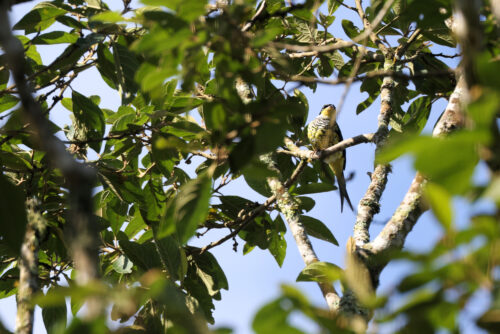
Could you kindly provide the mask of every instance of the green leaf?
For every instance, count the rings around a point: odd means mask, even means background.
[[[298,18],[307,22],[311,22],[314,20],[314,16],[312,12],[310,10],[306,8],[301,8],[303,9],[298,9],[294,10],[291,12],[293,16]]]
[[[427,202],[430,206],[435,216],[447,231],[453,226],[453,210],[451,204],[451,196],[446,189],[441,186],[431,182],[428,182],[425,187],[425,197]]]
[[[255,207],[255,203],[247,199],[237,196],[222,196],[219,198],[222,204],[218,205],[215,205],[215,207],[219,208],[223,213],[232,219],[237,219],[239,214],[240,214],[241,210],[249,210]]]
[[[196,267],[196,272],[197,274],[205,284],[210,295],[213,296],[217,295],[221,289],[229,290],[228,282],[224,272],[218,263],[215,257],[209,252],[204,252],[203,254],[195,253],[192,256],[192,258]]]
[[[116,133],[125,132],[131,129],[128,127],[132,127],[134,126],[134,122],[136,118],[136,114],[134,113],[128,113],[130,114],[125,114],[119,117],[114,123],[111,129],[110,130],[110,134],[112,133]]]
[[[138,90],[138,86],[135,80],[135,76],[137,71],[139,67],[139,62],[137,58],[134,53],[130,51],[127,47],[122,45],[118,43],[114,43],[113,48],[115,64],[115,68],[117,72],[119,71],[123,73],[123,77],[125,86],[123,87],[124,91],[130,94],[134,94]]]
[[[305,267],[297,277],[296,281],[314,281],[324,283],[331,283],[340,279],[343,274],[343,270],[339,267],[334,264],[326,262],[313,262]]]
[[[19,276],[19,272],[18,268],[13,268],[5,272],[0,281],[0,299],[6,298],[11,296],[17,293],[17,284],[15,283],[19,282],[15,279],[7,279],[7,277],[12,276],[17,277],[15,276]],[[14,254],[18,254],[19,250],[16,250],[18,251]]]
[[[315,202],[312,198],[304,196],[297,196],[299,197],[295,197],[295,198],[299,204],[299,208],[302,210],[304,210],[307,212],[311,210],[315,205]]]
[[[241,171],[248,185],[254,190],[263,196],[268,197],[272,195],[270,190],[267,184],[266,178],[271,177],[277,177],[277,173],[269,169],[265,163],[258,161],[254,161],[246,167]]]
[[[111,11],[105,11],[92,16],[90,20],[91,22],[100,21],[110,23],[114,23],[121,22],[126,20],[119,12]]]
[[[19,254],[24,237],[27,221],[25,205],[25,195],[22,188],[14,186],[4,175],[0,175],[0,219],[3,223],[0,226],[0,240],[7,245],[14,254]]]
[[[0,161],[4,166],[21,171],[26,171],[31,170],[31,164],[24,158],[28,158],[24,152],[15,152],[17,153],[5,151],[1,150],[3,151],[0,151]]]
[[[128,274],[132,273],[132,270],[133,264],[126,255],[121,255],[114,261],[112,266],[115,271],[120,274]]]
[[[61,31],[53,31],[48,33],[37,36],[31,41],[34,44],[43,44],[41,45],[52,44],[75,43],[79,38],[78,34],[74,33],[70,33]]]
[[[211,180],[206,174],[202,174],[196,179],[190,180],[181,187],[177,195],[168,203],[164,214],[161,219],[158,234],[158,239],[164,237],[170,234],[175,230],[181,244],[185,244],[191,236],[193,236],[199,225],[203,223],[208,213],[209,203],[211,192]]]
[[[44,30],[52,25],[57,17],[65,14],[67,12],[65,10],[57,7],[50,3],[46,2],[42,2],[36,6],[22,18],[19,22],[14,25],[13,30],[20,30],[24,29],[26,34],[27,34]]]
[[[9,83],[10,73],[10,71],[6,68],[5,67],[0,69],[0,89],[2,90],[6,88],[8,83]],[[5,55],[0,55],[0,63],[4,64],[6,63],[5,59]]]
[[[8,95],[1,96],[0,99],[0,113],[6,110],[8,110],[15,106],[19,103],[19,99],[16,97],[12,95],[6,94]]]
[[[42,308],[42,316],[44,324],[48,334],[57,333],[63,332],[66,327],[67,321],[67,310],[66,301],[55,306],[46,306]],[[48,293],[55,289],[51,288]]]
[[[328,11],[328,15],[332,15],[338,8],[343,2],[343,0],[328,0],[327,5]]]
[[[125,233],[130,239],[134,237],[142,230],[148,229],[147,228],[147,226],[144,221],[140,213],[140,210],[136,210],[134,215],[130,220],[125,229]]]
[[[480,80],[484,85],[489,86],[493,88],[498,90],[500,87],[500,79],[495,75],[496,71],[500,71],[500,61],[497,59],[492,59],[491,55],[487,52],[485,52],[480,55],[476,61],[477,70]]]
[[[267,304],[260,309],[255,316],[252,322],[252,328],[256,334],[304,334],[306,333],[293,326],[287,321],[289,316],[293,310],[292,305],[294,305],[287,300],[280,298]]]
[[[342,21],[342,27],[347,36],[352,39],[356,37],[360,34],[359,28],[355,26],[353,22],[349,20],[345,19],[343,20]]]
[[[471,178],[478,161],[478,153],[475,146],[479,143],[488,142],[490,136],[486,133],[481,131],[467,131],[463,130],[445,138],[434,138],[427,136],[413,136],[409,138],[394,135],[389,141],[385,148],[377,155],[376,160],[380,162],[388,162],[406,153],[412,153],[416,156],[415,163],[415,168],[431,179],[435,183],[439,184],[453,194],[461,194],[469,188]]]
[[[106,43],[102,43],[98,45],[97,52],[97,68],[102,78],[112,89],[116,89],[117,85],[117,79],[114,60],[113,55],[109,49],[109,45]]]
[[[299,33],[297,35],[297,41],[303,43],[312,43],[316,42],[317,39],[319,34],[318,30],[312,26],[307,22],[302,21],[298,21],[297,24],[296,29],[297,27]]]
[[[99,140],[103,137],[105,129],[104,115],[101,109],[89,98],[73,90],[72,96],[73,108],[73,114],[75,118],[75,128],[78,128],[78,135],[77,140],[96,140],[89,143],[89,146],[97,152],[100,152],[101,141]]]
[[[339,245],[338,242],[330,230],[319,220],[309,216],[301,215],[300,220],[306,231],[309,235],[314,237],[331,243],[337,246]]]
[[[251,41],[253,47],[254,47],[258,48],[263,46],[270,41],[275,39],[275,38],[283,33],[283,27],[270,27],[272,28],[267,28],[263,30],[259,30],[255,36]]]
[[[308,184],[302,185],[298,187],[293,190],[293,193],[299,195],[318,193],[332,191],[338,189],[333,184],[329,183],[310,183]]]
[[[178,242],[173,236],[168,236],[161,239],[156,239],[156,243],[161,256],[162,260],[167,267],[169,274],[173,280],[178,280],[182,281],[187,271],[187,262],[186,255],[184,249],[180,246]]]
[[[133,263],[135,265],[145,271],[155,268],[162,268],[160,257],[154,244],[150,242],[140,244],[137,242],[133,242],[126,240],[120,240],[119,243],[125,254]]]
[[[273,14],[274,13],[282,8],[284,4],[282,0],[268,0],[266,4],[266,10],[269,14]]]
[[[268,249],[275,259],[280,267],[281,267],[284,261],[286,254],[287,243],[284,237],[285,232],[286,228],[280,214],[279,214],[273,222],[275,230],[270,232],[271,234]]]
[[[418,134],[422,131],[426,124],[430,114],[431,108],[431,98],[428,96],[424,96],[414,100],[408,109],[402,120],[404,132],[409,131]]]
[[[377,98],[380,94],[380,87],[383,81],[379,78],[371,78],[364,80],[360,88],[360,92],[366,92],[369,94],[368,98],[359,104],[356,109],[356,114],[360,113],[369,107]]]

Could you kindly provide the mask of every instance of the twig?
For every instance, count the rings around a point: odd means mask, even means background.
[[[358,13],[363,23],[365,31],[372,41],[386,57],[390,54],[390,49],[387,48],[373,31],[376,27],[382,20],[385,15],[392,5],[394,0],[385,1],[384,5],[373,21],[374,22],[370,22],[367,18],[362,7],[362,0],[356,0],[355,2]]]
[[[357,56],[352,70],[345,85],[344,90],[339,100],[339,102],[337,106],[337,111],[335,119],[334,117],[330,118],[330,127],[332,127],[334,123],[340,114],[346,98],[350,88],[359,70],[362,60],[364,56],[363,52],[357,54]]]
[[[305,150],[301,149],[285,150],[281,149],[277,150],[277,153],[281,153],[291,155],[301,159],[318,160],[316,159],[323,160],[330,156],[347,148],[362,143],[368,143],[373,141],[374,136],[373,132],[369,134],[364,134],[360,135],[350,138],[344,140],[324,150],[317,151]]]
[[[324,45],[300,45],[290,44],[279,42],[269,42],[267,46],[273,47],[279,49],[285,49],[293,51],[302,52],[315,51],[321,53],[331,52],[340,49],[351,47],[358,43],[362,42],[367,38],[373,33],[373,29],[377,27],[380,23],[385,15],[392,4],[394,0],[388,0],[385,4],[381,11],[377,15],[374,20],[370,24],[370,28],[365,30],[365,31],[350,41],[347,41],[339,39],[335,39],[334,44]]]
[[[261,214],[271,205],[275,202],[277,198],[276,195],[272,195],[261,205],[248,213],[243,215],[239,219],[224,225],[229,226],[237,226],[234,231],[224,237],[205,246],[200,250],[200,255],[208,250],[221,244],[237,235],[243,228],[255,218]],[[298,177],[306,165],[305,161],[301,161],[297,166],[291,176],[284,184],[286,188],[290,187],[294,183],[295,183]]]
[[[263,0],[260,5],[256,12],[249,22],[246,23],[241,30],[242,32],[246,32],[247,31],[252,27],[256,20],[262,13],[266,7],[266,0]]]
[[[427,78],[441,76],[454,76],[455,72],[452,68],[447,70],[443,70],[430,72],[421,72],[410,75],[399,71],[389,70],[379,70],[368,72],[361,76],[356,77],[351,80],[355,81],[362,81],[366,79],[380,77],[390,77],[398,79],[404,79],[409,80],[414,79]],[[278,79],[286,81],[294,81],[306,83],[318,83],[332,85],[337,85],[346,83],[349,79],[349,77],[344,77],[333,80],[314,77],[304,76],[296,76],[298,75],[289,76],[286,74],[278,72],[272,72]]]

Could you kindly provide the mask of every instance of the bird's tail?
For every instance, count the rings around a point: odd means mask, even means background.
[[[338,183],[341,202],[341,212],[343,211],[344,199],[346,200],[348,204],[352,211],[354,211],[354,209],[347,192],[345,179],[343,173],[343,166],[341,163],[340,158],[339,160],[332,163],[330,163],[330,166],[334,172]]]

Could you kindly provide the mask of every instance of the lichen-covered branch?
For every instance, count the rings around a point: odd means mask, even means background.
[[[299,203],[288,192],[287,187],[277,178],[273,177],[267,179],[268,184],[273,194],[277,199],[277,204],[279,209],[284,216],[296,243],[300,254],[303,260],[306,265],[319,261],[304,227],[300,221],[300,216]],[[332,284],[318,282],[318,284],[326,301],[329,308],[332,312],[336,312],[339,307],[340,298]],[[260,159],[278,173],[280,173],[271,155],[263,155]]]
[[[353,235],[354,239],[359,246],[369,242],[370,238],[369,232],[369,228],[375,214],[380,213],[380,199],[387,183],[388,175],[391,170],[391,166],[387,164],[378,164],[375,168],[370,177],[371,181],[369,186],[365,194],[358,204],[358,208]]]
[[[415,177],[411,184],[409,189],[404,198],[389,221],[375,239],[374,241],[364,247],[369,250],[374,254],[380,255],[385,252],[398,249],[401,249],[407,236],[425,209],[422,205],[422,189],[425,182],[425,178],[418,171]]]
[[[375,214],[379,213],[380,209],[380,200],[387,183],[388,176],[392,167],[388,164],[377,164],[371,176],[370,184],[365,194],[358,204],[358,208],[356,220],[354,227],[354,239],[357,245],[360,246],[370,241],[369,229],[372,221]],[[389,130],[389,124],[393,109],[393,92],[395,85],[394,77],[385,76],[381,88],[381,103],[380,112],[378,118],[378,128],[374,138],[376,145],[376,153],[382,148],[386,140]],[[388,58],[384,64],[384,70],[392,69],[393,63]]]
[[[7,2],[0,2],[0,44],[3,49],[6,61],[18,90],[23,112],[30,124],[34,135],[33,142],[38,144],[40,149],[46,152],[50,164],[60,170],[65,179],[69,192],[69,199],[70,212],[68,221],[66,225],[71,247],[70,252],[72,253],[77,271],[77,281],[81,284],[85,284],[98,277],[98,232],[93,218],[92,197],[92,189],[95,179],[95,172],[92,168],[77,162],[67,150],[65,145],[52,133],[52,129],[48,120],[44,115],[40,106],[33,97],[31,88],[26,78],[26,65],[24,51],[22,44],[12,33],[7,12],[9,8]],[[94,317],[103,313],[104,307],[96,298],[88,307],[88,317]]]
[[[40,240],[44,233],[46,228],[44,220],[41,214],[37,208],[37,202],[34,198],[26,200],[27,221],[28,221],[24,238],[21,248],[20,257],[18,262],[19,272],[19,278],[18,291],[16,297],[17,304],[16,325],[15,332],[19,334],[30,334],[33,332],[34,318],[34,306],[31,299],[39,290],[38,273],[38,265],[39,261],[38,257],[39,245]]]
[[[422,202],[422,190],[426,180],[418,171],[410,187],[403,200],[393,215],[376,238],[372,242],[365,245],[363,249],[368,250],[370,254],[377,259],[371,263],[379,273],[387,263],[388,259],[385,255],[391,252],[402,248],[408,234],[412,229],[423,212],[427,209]],[[464,117],[461,106],[465,88],[465,81],[461,76],[452,94],[446,108],[434,129],[433,136],[438,137],[446,136],[455,130],[464,126]]]

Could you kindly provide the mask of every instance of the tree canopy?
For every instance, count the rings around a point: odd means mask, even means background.
[[[311,320],[325,333],[363,332],[380,324],[395,323],[401,332],[459,332],[458,318],[478,292],[487,292],[489,308],[475,323],[490,332],[500,327],[499,261],[500,151],[499,120],[500,112],[500,6],[495,1],[439,0],[355,0],[257,1],[143,0],[139,3],[123,0],[120,11],[101,0],[58,0],[39,2],[17,22],[9,22],[9,10],[26,0],[11,0],[0,3],[0,117],[3,126],[0,135],[0,298],[17,295],[16,333],[32,333],[34,305],[42,307],[43,320],[48,333],[230,333],[230,329],[218,327],[213,318],[214,303],[230,285],[211,249],[228,242],[244,255],[257,249],[268,251],[281,267],[289,247],[297,247],[306,265],[296,278],[319,286],[326,304],[316,306],[297,288],[283,285],[281,296],[261,307],[252,324],[255,333],[304,333],[289,320],[298,312]],[[338,245],[335,227],[306,214],[316,205],[313,194],[335,190],[333,173],[325,169],[324,159],[353,146],[372,144],[375,156],[366,193],[356,206],[354,230],[346,245]],[[307,121],[313,113],[303,88],[314,90],[320,85],[342,85],[345,89],[336,106],[339,112],[349,109],[351,122],[375,103],[379,111],[377,124],[323,151],[312,150],[307,138]],[[412,155],[417,172],[406,195],[378,234],[370,236],[370,226],[379,210],[393,160],[405,155]],[[403,249],[407,236],[428,208],[442,227],[442,236],[429,252],[417,253]],[[93,70],[120,97],[120,106],[112,110],[101,106],[102,93],[83,94],[73,80]],[[377,294],[381,273],[390,261],[409,261],[415,270],[405,276],[390,295]],[[310,237],[346,248],[345,266],[315,254]],[[257,203],[244,193],[227,194],[224,187],[238,178],[265,199]],[[465,200],[476,208],[463,226],[456,226],[455,200]],[[345,95],[356,81],[367,98],[356,106],[345,106]],[[431,134],[422,132],[428,121],[433,103],[447,101]],[[71,124],[63,128],[53,121],[54,111],[61,106],[68,112]],[[126,323],[115,331],[108,327],[107,318]],[[488,182],[479,185],[473,177],[480,168]],[[285,232],[292,233],[296,245],[286,244]],[[461,59],[458,68],[450,68],[449,58]],[[46,62],[42,49],[58,54]],[[194,247],[193,236],[203,241],[204,247]],[[73,319],[66,318],[68,297]],[[356,22],[338,15],[354,14]],[[447,46],[452,53],[434,51]],[[217,240],[207,231],[219,231]],[[390,306],[397,299],[401,307]]]

